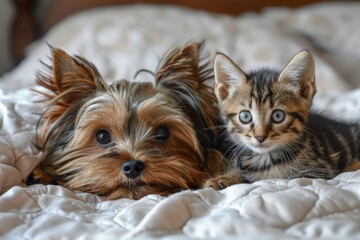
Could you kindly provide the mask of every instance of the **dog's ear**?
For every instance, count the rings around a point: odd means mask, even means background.
[[[165,55],[163,59],[161,60],[157,70],[156,69],[155,78],[156,84],[169,87],[172,87],[167,84],[176,84],[176,82],[181,82],[187,85],[193,89],[196,88],[199,83],[199,74],[200,76],[199,61],[200,49],[202,48],[202,44],[197,42],[187,43],[183,48],[178,48],[172,51]]]
[[[214,133],[212,126],[215,126],[216,122],[215,96],[214,96],[210,87],[205,82],[213,77],[213,69],[209,67],[209,63],[203,55],[203,43],[193,42],[187,44],[183,47],[174,50],[165,56],[161,62],[155,74],[156,87],[169,90],[176,99],[178,103],[182,106],[184,112],[188,114],[195,129],[199,142],[200,148],[204,152],[213,147]]]
[[[92,95],[94,92],[103,90],[106,88],[106,84],[102,79],[99,73],[94,65],[85,59],[79,56],[71,57],[63,50],[55,48],[51,48],[52,52],[52,65],[51,69],[52,73],[50,74],[39,73],[37,76],[37,84],[49,90],[51,92],[40,92],[49,99],[57,98],[57,100],[66,105],[72,104],[76,101],[83,99]]]

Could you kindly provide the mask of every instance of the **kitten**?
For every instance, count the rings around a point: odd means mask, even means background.
[[[264,69],[253,71],[247,74],[225,55],[220,53],[216,56],[214,65],[216,82],[215,91],[219,106],[222,119],[226,127],[226,132],[229,142],[225,146],[232,170],[205,183],[205,187],[212,187],[220,189],[232,184],[242,182],[252,182],[263,179],[276,178],[290,179],[302,177],[330,179],[342,172],[355,170],[360,168],[360,124],[345,124],[311,112],[310,109],[316,89],[315,82],[315,69],[313,57],[308,51],[302,51],[295,56],[281,72],[268,69]]]

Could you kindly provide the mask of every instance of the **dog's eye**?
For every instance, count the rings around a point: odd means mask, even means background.
[[[103,147],[107,147],[111,142],[112,141],[111,136],[109,132],[105,130],[101,130],[96,133],[96,139],[97,143]]]
[[[160,141],[165,141],[169,136],[169,131],[168,127],[164,126],[159,126],[155,129],[154,136],[155,140]]]

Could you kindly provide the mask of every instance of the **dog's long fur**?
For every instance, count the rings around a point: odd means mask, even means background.
[[[44,96],[45,107],[38,125],[37,142],[44,154],[42,161],[33,174],[34,179],[43,183],[55,182],[68,188],[103,195],[110,199],[125,197],[137,199],[152,193],[166,195],[183,189],[198,188],[209,178],[222,171],[224,164],[221,154],[214,148],[216,119],[217,112],[214,95],[205,82],[213,77],[207,62],[203,63],[202,53],[203,43],[189,43],[166,54],[155,73],[155,84],[135,82],[124,80],[117,81],[110,85],[106,84],[93,64],[79,56],[72,57],[60,49],[53,48],[51,73],[39,73],[36,83],[45,89],[39,92]],[[126,161],[139,161],[141,174],[135,177],[127,177],[122,168]]]

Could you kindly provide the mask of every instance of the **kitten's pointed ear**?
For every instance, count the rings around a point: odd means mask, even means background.
[[[215,58],[214,62],[215,82],[215,94],[219,100],[223,100],[232,95],[233,92],[240,87],[245,85],[247,82],[247,77],[245,73],[228,57],[222,53],[218,53]]]
[[[279,77],[279,82],[289,84],[289,86],[294,87],[294,90],[299,92],[301,96],[307,99],[311,100],[316,92],[315,77],[315,65],[314,60],[310,52],[306,51],[302,51],[295,56],[294,56],[292,60],[288,63],[281,73]]]
[[[52,98],[61,94],[61,99],[62,103],[69,104],[74,101],[82,99],[89,96],[98,90],[103,90],[106,88],[106,84],[102,79],[95,66],[83,58],[78,56],[74,57],[69,56],[65,51],[50,46],[52,53],[52,75],[47,75],[40,73],[37,77],[37,84],[51,91],[56,96],[44,93],[48,98]]]
[[[200,50],[203,44],[196,42],[192,42],[165,55],[165,56],[161,61],[157,70],[155,76],[156,83],[160,83],[164,80],[185,80],[188,84],[196,86],[198,83],[200,71],[199,66],[199,60]]]

